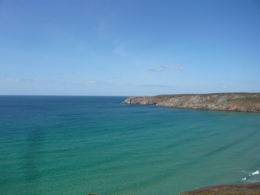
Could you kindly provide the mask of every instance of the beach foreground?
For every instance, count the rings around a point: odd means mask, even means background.
[[[252,112],[260,112],[260,93],[214,93],[212,94],[188,94],[168,95],[146,96],[130,97],[126,99],[123,103],[128,104],[152,104],[158,106],[170,107],[181,108],[189,108],[194,109],[213,110],[231,111]]]
[[[256,183],[243,184],[231,185],[223,185],[211,186],[198,189],[181,193],[180,195],[260,195],[260,182],[256,182]],[[98,194],[89,193],[86,195],[96,195]]]
[[[179,195],[260,195],[260,182],[256,182],[256,183],[243,184],[233,185],[223,185],[213,186],[202,188],[195,190],[182,193]]]

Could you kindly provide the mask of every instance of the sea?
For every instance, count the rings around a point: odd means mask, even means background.
[[[127,97],[103,96],[0,96],[0,195],[85,195],[91,193],[99,195],[177,195],[181,192],[211,185],[248,183],[260,181],[260,113],[229,112],[167,108],[150,105],[128,105],[120,103]]]

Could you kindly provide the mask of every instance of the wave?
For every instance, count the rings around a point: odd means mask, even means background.
[[[254,172],[252,172],[252,175],[256,175],[259,174],[259,170],[258,170]]]
[[[242,177],[242,181],[246,181],[247,180],[253,176],[258,175],[260,174],[260,171],[259,170],[255,170],[257,171],[251,172],[241,171],[248,174],[248,176],[243,178]],[[251,181],[251,180],[250,179],[250,181]]]

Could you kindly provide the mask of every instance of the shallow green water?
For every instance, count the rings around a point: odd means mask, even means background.
[[[148,194],[177,194],[183,191],[193,189],[204,186],[225,183],[243,183],[260,181],[259,171],[260,165],[260,114],[176,109],[151,106],[129,105],[120,104],[126,97],[66,97],[0,96],[0,194],[13,195],[26,195],[37,194],[41,195],[60,194],[68,195],[77,194],[95,193],[102,195],[123,194],[121,195]]]

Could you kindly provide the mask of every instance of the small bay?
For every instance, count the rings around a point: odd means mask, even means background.
[[[260,114],[254,113],[231,112],[196,110],[166,108],[147,105],[126,105],[121,103],[126,97],[85,96],[80,97],[66,96],[0,96],[0,194],[13,195],[52,195],[60,194],[65,195],[95,193],[99,195],[123,195],[178,194],[184,191],[210,185],[244,183],[260,181]]]

